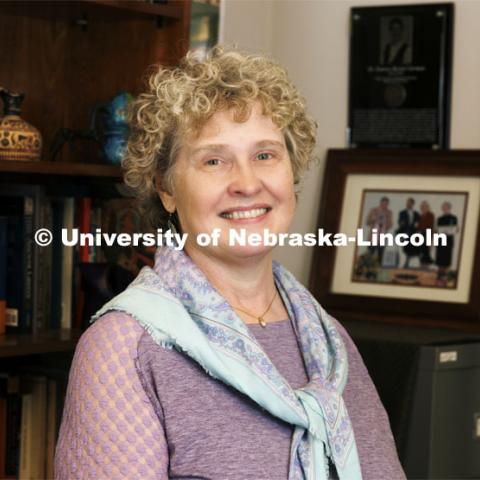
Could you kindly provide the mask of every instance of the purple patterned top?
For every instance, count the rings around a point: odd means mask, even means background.
[[[71,370],[63,419],[55,459],[55,476],[59,479],[88,478],[227,479],[231,480],[260,479],[287,479],[290,444],[293,426],[275,418],[246,396],[207,375],[196,362],[174,350],[165,349],[156,344],[135,320],[125,313],[112,312],[105,315],[87,330],[78,344]],[[337,323],[348,352],[349,370],[348,380],[343,396],[353,425],[364,480],[405,479],[395,448],[387,416],[356,347],[344,329]],[[303,362],[290,321],[286,320],[270,324],[265,329],[253,323],[249,328],[279,371],[293,388],[299,388],[308,382]]]

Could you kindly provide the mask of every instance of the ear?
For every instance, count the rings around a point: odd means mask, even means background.
[[[162,183],[160,174],[156,172],[155,177],[155,187],[161,201],[165,209],[170,213],[174,213],[176,209],[176,203],[175,196],[167,191],[161,188]]]

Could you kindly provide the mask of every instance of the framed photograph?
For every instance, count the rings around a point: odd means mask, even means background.
[[[451,86],[453,23],[454,4],[450,3],[409,5],[386,7],[360,7],[351,9],[350,77],[349,100],[349,147],[386,148],[448,148]]]
[[[325,308],[340,319],[387,320],[411,324],[444,326],[480,330],[480,151],[360,150],[331,150],[328,154],[318,224],[318,229],[332,234],[332,238],[348,239],[333,246],[318,246],[315,250],[309,287]]]
[[[433,287],[449,291],[457,288],[461,253],[461,248],[464,243],[464,230],[469,194],[469,190],[460,191],[440,190],[413,190],[407,185],[402,189],[364,189],[361,194],[361,204],[359,217],[355,227],[361,233],[361,237],[364,241],[356,246],[349,276],[352,281],[361,283],[426,287]],[[379,245],[381,237],[392,240],[384,245]],[[399,237],[401,245],[393,240],[399,233],[404,235]],[[354,188],[351,178],[349,188]],[[352,224],[344,226],[351,230]],[[373,241],[377,237],[378,242]]]

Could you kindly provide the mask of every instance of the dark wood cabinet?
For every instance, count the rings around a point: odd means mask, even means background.
[[[132,1],[97,0],[71,1],[0,1],[0,85],[7,89],[27,93],[22,108],[22,117],[40,130],[43,138],[42,160],[37,162],[0,161],[0,183],[24,183],[50,185],[80,184],[91,187],[90,192],[106,190],[121,182],[122,175],[120,167],[98,163],[94,150],[76,163],[68,148],[64,148],[54,162],[50,161],[49,150],[55,132],[60,128],[80,130],[88,128],[91,109],[100,102],[104,102],[120,91],[128,91],[135,94],[141,91],[147,70],[152,64],[175,65],[188,49],[190,14],[190,0],[178,0],[156,3],[138,0]],[[0,357],[26,355],[74,348],[78,333],[51,332],[39,335],[3,336],[0,340]]]
[[[90,111],[95,104],[108,100],[119,91],[128,91],[134,94],[140,91],[147,68],[156,64],[175,65],[188,49],[190,14],[190,0],[178,0],[165,2],[92,0],[82,1],[0,1],[0,85],[9,90],[25,92],[26,97],[22,107],[22,116],[42,132],[44,146],[42,159],[49,160],[48,149],[57,130],[61,128],[80,130],[88,127],[90,120]],[[72,161],[68,151],[64,149],[60,161]],[[88,157],[83,162],[92,162]]]

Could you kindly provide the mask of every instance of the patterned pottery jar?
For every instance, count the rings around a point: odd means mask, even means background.
[[[42,139],[39,131],[20,117],[20,107],[25,95],[7,91],[7,90],[0,87],[0,96],[4,103],[4,115],[0,120],[0,160],[8,160],[35,161],[40,160],[42,147]]]

